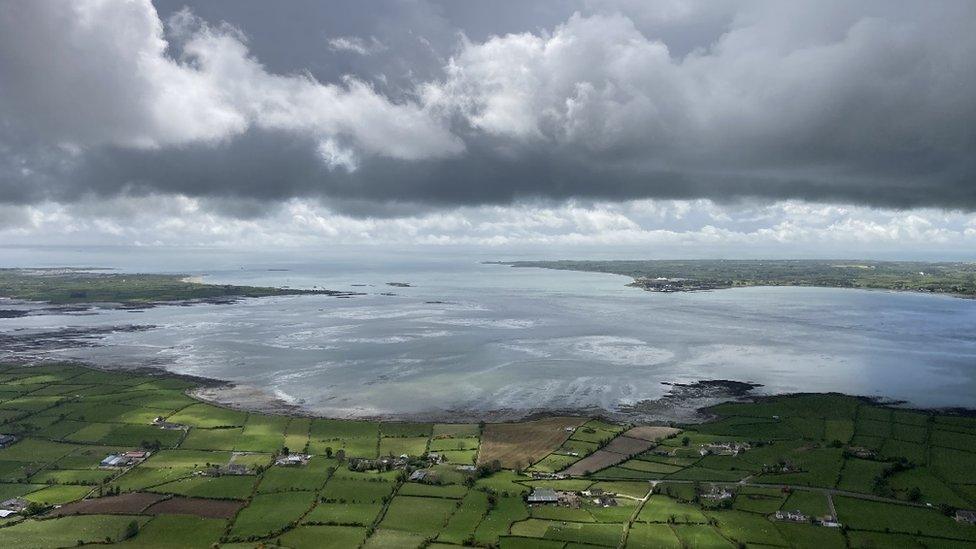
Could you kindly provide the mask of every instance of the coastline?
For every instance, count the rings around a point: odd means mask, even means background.
[[[872,405],[904,411],[965,417],[976,417],[976,408],[954,407],[917,407],[903,401],[874,396],[848,394],[834,391],[820,392],[754,393],[762,385],[734,380],[701,380],[690,383],[663,383],[672,389],[660,398],[643,400],[611,410],[598,407],[565,408],[503,409],[478,411],[444,410],[406,414],[368,414],[342,415],[318,413],[256,386],[203,376],[173,372],[161,366],[141,366],[129,368],[108,367],[81,361],[12,361],[3,362],[20,367],[62,364],[106,372],[127,373],[182,380],[196,384],[183,393],[199,402],[231,410],[263,414],[348,421],[368,421],[388,423],[420,422],[425,423],[514,423],[550,417],[583,417],[637,425],[694,425],[708,422],[717,417],[710,410],[716,406],[728,402],[759,403],[782,397],[818,395],[837,395],[855,398]],[[636,413],[621,412],[623,410],[642,409]]]
[[[532,268],[556,271],[564,271],[622,276],[630,279],[626,286],[653,293],[694,293],[744,288],[784,287],[797,288],[816,288],[879,291],[942,296],[964,299],[976,299],[976,291],[968,292],[929,290],[918,288],[906,288],[864,285],[797,282],[772,283],[765,281],[754,283],[747,280],[725,280],[718,282],[705,279],[699,280],[690,275],[653,279],[646,276],[636,276],[630,273],[616,272],[604,269],[593,269],[556,266],[560,261],[485,261],[481,264],[507,266],[511,268]]]

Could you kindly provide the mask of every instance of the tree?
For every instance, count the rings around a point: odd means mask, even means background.
[[[690,438],[688,436],[684,436],[681,441],[683,447],[684,446],[688,446],[690,442]]]
[[[128,539],[133,537],[137,535],[139,531],[139,524],[134,520],[129,522],[123,535],[123,539]]]
[[[46,506],[37,502],[32,501],[28,505],[22,512],[23,515],[28,517],[37,515],[42,513],[46,510]]]
[[[282,455],[287,456],[290,454],[290,451],[288,447],[286,446],[282,448]]]
[[[325,453],[327,458],[331,458],[333,454],[333,450],[331,446],[325,448]]]

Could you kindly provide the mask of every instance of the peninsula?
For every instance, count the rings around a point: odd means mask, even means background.
[[[951,294],[970,297],[976,296],[976,262],[927,262],[848,260],[619,260],[599,261],[556,260],[541,261],[492,262],[512,266],[617,274],[634,278],[631,285],[648,291],[663,292],[693,291],[758,286],[798,286],[877,289]]]
[[[57,305],[96,303],[109,303],[127,306],[149,306],[160,303],[187,302],[223,302],[240,298],[291,295],[323,295],[340,296],[357,295],[353,292],[213,284],[200,282],[185,274],[138,274],[111,272],[101,269],[44,268],[40,269],[0,269],[0,297],[30,301],[42,301]]]

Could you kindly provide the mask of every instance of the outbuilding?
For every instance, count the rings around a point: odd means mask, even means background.
[[[554,489],[541,488],[537,488],[527,497],[527,502],[531,504],[534,503],[558,503],[558,496]]]

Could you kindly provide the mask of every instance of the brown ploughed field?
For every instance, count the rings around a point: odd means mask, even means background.
[[[510,423],[488,424],[484,427],[478,459],[479,464],[490,463],[494,460],[498,460],[503,468],[527,467],[546,456],[564,443],[573,432],[565,430],[569,427],[577,427],[585,423],[586,419],[577,417],[550,417],[537,420],[518,423]]]

